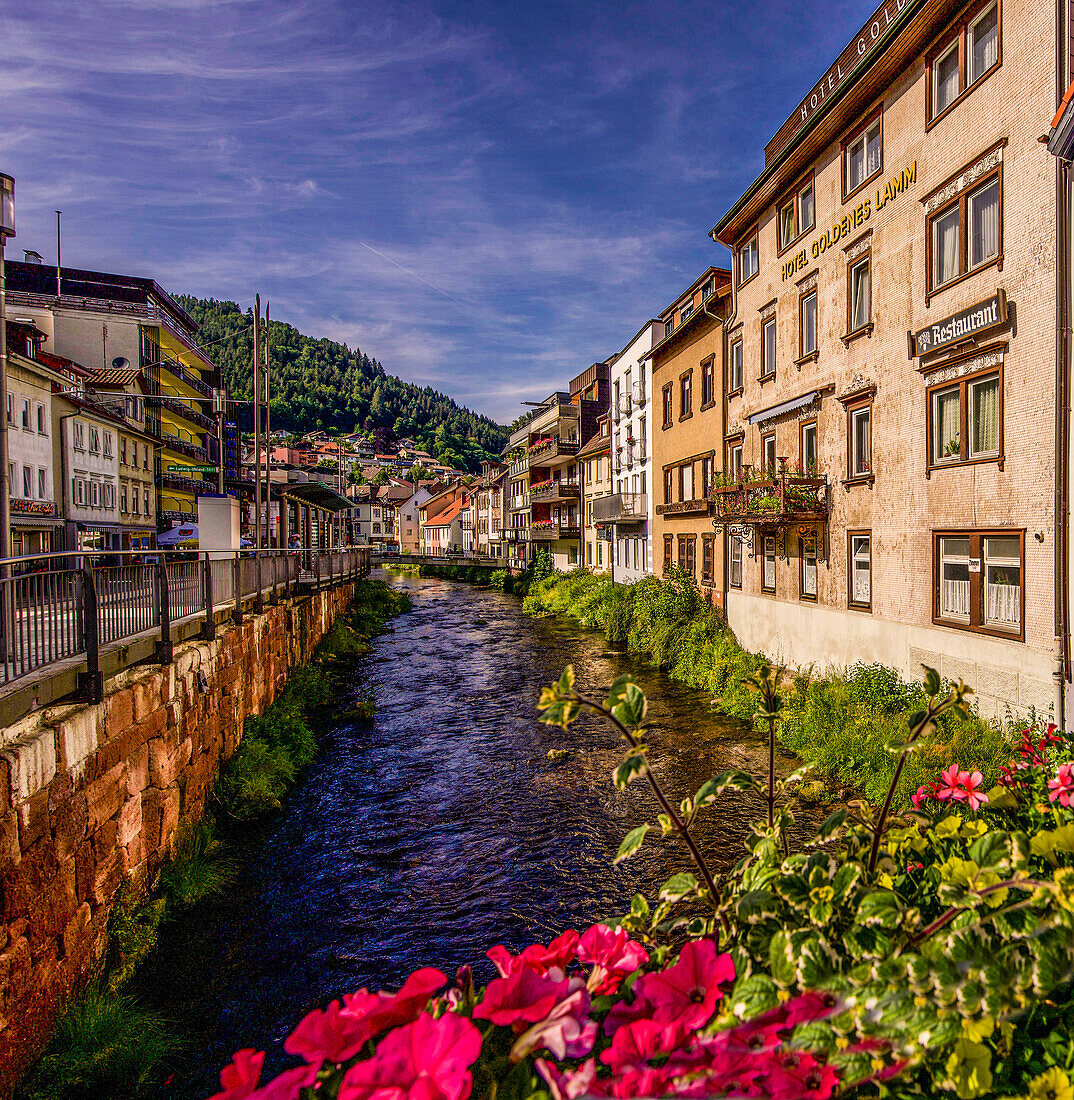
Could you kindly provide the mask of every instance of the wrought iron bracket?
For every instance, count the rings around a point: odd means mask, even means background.
[[[748,553],[751,559],[756,557],[755,536],[755,529],[753,525],[749,524],[732,524],[728,526],[728,532],[731,537],[739,539]]]

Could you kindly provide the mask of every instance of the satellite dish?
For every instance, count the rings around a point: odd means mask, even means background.
[[[112,361],[112,368],[118,370],[124,370],[130,367],[130,361],[125,357],[120,356],[114,358]]]

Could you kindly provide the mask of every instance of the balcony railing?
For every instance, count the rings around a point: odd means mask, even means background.
[[[548,479],[542,482],[531,485],[529,490],[530,502],[549,502],[577,498],[580,494],[580,487],[578,483],[562,479]]]
[[[594,499],[592,503],[592,515],[594,523],[639,523],[647,520],[647,493],[616,493]]]
[[[215,481],[208,481],[196,478],[170,473],[162,473],[159,480],[162,487],[173,490],[195,494],[210,492],[214,492],[216,487]]]
[[[216,426],[214,420],[196,408],[194,399],[177,397],[169,394],[151,394],[146,396],[145,400],[148,407],[161,406],[186,419],[210,431],[215,430]]]
[[[530,447],[528,453],[531,462],[538,460],[546,462],[550,459],[562,456],[573,457],[577,452],[579,444],[576,437],[561,438],[557,436],[539,440]]]
[[[551,541],[561,539],[575,539],[580,538],[580,528],[577,521],[560,522],[552,520],[538,520],[532,522],[530,530],[530,541]]]
[[[631,409],[631,395],[626,393],[620,395],[618,402],[618,409],[621,415],[625,416],[629,416]]]
[[[777,524],[783,522],[804,522],[827,520],[829,508],[827,476],[808,477],[786,473],[784,462],[779,472],[765,471],[752,471],[747,467],[739,480],[731,484],[714,488],[715,522],[722,524],[741,523]]]
[[[635,406],[640,407],[644,405],[646,400],[646,389],[644,381],[637,381],[633,383],[631,396]]]

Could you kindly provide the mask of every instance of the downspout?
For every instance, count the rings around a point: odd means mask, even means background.
[[[1065,704],[1066,684],[1070,682],[1069,553],[1069,441],[1070,307],[1070,165],[1056,158],[1056,322],[1056,497],[1055,508],[1057,535],[1055,546],[1056,621],[1055,720],[1061,730],[1065,728]],[[1056,105],[1061,104],[1065,86],[1064,44],[1066,40],[1063,0],[1056,1]]]

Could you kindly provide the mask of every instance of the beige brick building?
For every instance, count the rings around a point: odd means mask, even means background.
[[[673,562],[696,579],[708,600],[720,605],[723,592],[723,540],[715,537],[712,521],[713,506],[710,496],[720,464],[724,432],[723,382],[725,353],[722,320],[729,307],[730,272],[711,267],[698,277],[661,316],[666,335],[648,354],[652,363],[653,425],[652,469],[653,485],[653,572],[660,577]]]
[[[1056,344],[1056,166],[1041,142],[1067,79],[1066,26],[1057,26],[1056,6],[1016,0],[978,0],[965,7],[928,0],[892,0],[879,8],[766,147],[763,172],[711,233],[734,250],[733,300],[725,326],[726,414],[722,461],[729,484],[715,492],[716,524],[727,549],[727,617],[744,645],[794,663],[881,661],[917,677],[922,661],[975,686],[984,711],[1060,707],[1067,629],[1059,595],[1067,578],[1056,505],[1066,497],[1057,462],[1057,378],[1062,379]]]

